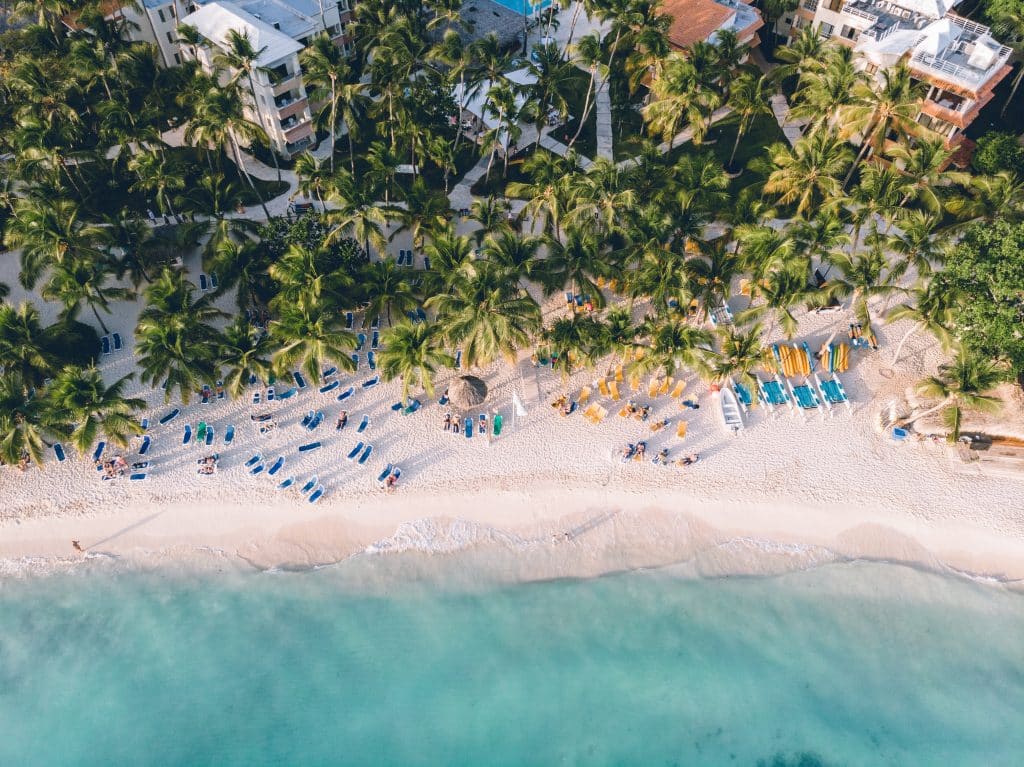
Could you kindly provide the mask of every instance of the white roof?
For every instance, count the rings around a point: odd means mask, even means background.
[[[497,125],[496,116],[489,114],[483,114],[485,103],[492,85],[492,80],[485,80],[476,88],[470,91],[466,96],[465,104],[463,101],[463,83],[457,83],[454,88],[453,97],[457,105],[462,104],[464,109],[476,116],[481,120],[487,130],[493,130]],[[518,87],[515,102],[517,110],[521,108],[525,102],[526,97],[522,90],[536,82],[536,77],[531,74],[528,68],[523,68],[505,74],[505,78]],[[498,138],[502,146],[506,146],[508,141],[503,130]]]
[[[302,50],[302,46],[290,37],[267,23],[257,19],[234,4],[225,0],[215,0],[182,19],[181,23],[196,27],[200,34],[222,48],[227,49],[226,39],[230,30],[235,30],[241,34],[247,35],[255,51],[265,49],[255,62],[260,66],[270,66],[289,56]]]
[[[960,2],[960,0],[893,0],[893,4],[932,19],[938,19],[943,17],[950,10]]]

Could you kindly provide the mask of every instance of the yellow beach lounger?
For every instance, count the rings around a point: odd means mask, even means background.
[[[582,406],[586,404],[589,400],[591,393],[591,387],[585,385],[581,390],[578,399],[578,406]]]
[[[596,422],[595,419],[599,406],[597,403],[593,403],[583,412],[583,416],[592,422]]]
[[[598,389],[601,395],[609,398],[610,394],[607,381],[604,379],[602,379],[597,382]]]
[[[665,377],[661,382],[660,388],[658,390],[658,396],[667,394],[672,386],[673,382],[673,378],[669,377]]]
[[[688,422],[682,419],[679,424],[677,429],[676,436],[681,439],[685,438],[687,432],[687,428]]]
[[[629,407],[630,406],[626,405],[619,411],[618,415],[621,417],[626,417],[630,415],[629,411]]]
[[[598,424],[602,422],[607,415],[608,411],[602,406],[598,405],[597,410],[595,417],[594,422]]]
[[[662,383],[656,378],[652,378],[649,383],[648,390],[648,396],[652,399],[656,397],[658,392],[659,387]]]
[[[616,401],[620,400],[621,396],[618,389],[618,381],[611,381],[608,386],[611,394],[611,398]]]
[[[623,382],[623,367],[624,366],[620,365],[616,368],[614,380],[619,383]]]
[[[640,389],[640,379],[638,375],[635,375],[630,377],[629,383],[631,391],[636,392]]]
[[[675,385],[671,393],[671,397],[678,399],[686,388],[686,382],[680,379]]]

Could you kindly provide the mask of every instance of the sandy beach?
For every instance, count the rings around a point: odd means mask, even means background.
[[[492,390],[483,412],[501,412],[506,425],[502,436],[450,434],[441,428],[445,409],[424,395],[420,411],[406,417],[390,410],[400,397],[398,383],[360,386],[373,376],[362,353],[361,369],[325,395],[312,385],[288,400],[253,406],[249,398],[189,404],[170,424],[160,426],[157,419],[179,405],[163,405],[161,392],[149,392],[150,476],[144,481],[103,481],[90,460],[71,456],[61,464],[50,456],[44,468],[0,473],[0,570],[6,574],[45,572],[97,561],[116,561],[130,566],[179,565],[190,567],[307,567],[332,563],[358,553],[403,550],[442,552],[468,548],[513,554],[501,560],[506,575],[530,579],[683,563],[699,574],[772,572],[843,559],[891,560],[1013,582],[1024,578],[1024,516],[1020,511],[1021,478],[982,475],[942,442],[895,443],[877,426],[877,412],[905,391],[940,359],[933,340],[912,336],[898,369],[890,368],[891,350],[906,331],[900,324],[882,327],[882,351],[859,351],[844,381],[854,407],[804,419],[799,413],[753,410],[738,437],[727,432],[707,386],[688,374],[686,393],[701,409],[686,409],[669,396],[648,399],[646,377],[634,398],[653,407],[650,422],[669,418],[670,426],[652,434],[647,423],[620,417],[610,401],[606,421],[595,426],[575,414],[564,418],[549,404],[564,391],[574,395],[606,369],[584,371],[568,380],[527,360],[482,372]],[[672,459],[698,452],[701,461],[687,468],[620,460],[622,445],[646,438],[649,457],[666,446]],[[847,326],[845,313],[802,316],[801,335],[813,347]],[[325,487],[325,496],[314,506],[293,489],[278,490],[278,481],[293,475],[298,487],[314,474]],[[182,445],[184,423],[213,425],[213,446]],[[276,477],[252,476],[244,463],[258,452],[267,466],[281,455],[286,462]],[[388,462],[404,472],[396,492],[383,493],[376,478]],[[214,451],[220,454],[220,471],[212,478],[196,475],[196,460]],[[123,353],[104,362],[107,376],[131,370],[131,356]],[[366,466],[345,458],[359,440],[375,448]],[[261,436],[250,419],[252,413],[272,413],[277,428]],[[309,410],[324,410],[324,424],[312,433],[299,421]],[[1020,402],[1010,400],[1001,419],[1019,418]],[[513,415],[513,392],[526,405],[526,416]],[[350,414],[346,430],[334,430],[342,407]],[[341,404],[334,394],[352,385],[357,393]],[[299,454],[298,445],[321,440],[321,449]],[[685,441],[675,437],[680,418],[689,421]],[[229,424],[237,430],[231,446],[222,445]],[[365,433],[355,433],[363,415],[370,417]],[[72,550],[71,540],[81,541],[86,557]],[[125,317],[123,332],[128,333],[135,318]]]

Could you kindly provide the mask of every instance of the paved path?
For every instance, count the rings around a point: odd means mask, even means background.
[[[803,127],[807,122],[790,121],[790,107],[784,94],[780,91],[771,97],[771,107],[776,120],[790,145],[794,145],[803,135]],[[759,48],[755,48],[750,51],[750,60],[764,73],[769,75],[777,68],[776,64],[767,61]]]
[[[674,149],[687,142],[693,138],[693,128],[688,126],[674,137],[671,142],[663,142],[657,146],[657,151],[661,154],[665,154]],[[733,112],[731,107],[724,106],[715,111],[712,115],[711,123],[713,124],[718,122]],[[625,159],[616,164],[621,168],[633,166],[637,163],[637,157]]]
[[[488,162],[490,155],[485,155],[471,168],[467,171],[459,182],[450,191],[448,197],[452,209],[457,211],[471,208],[474,197],[470,190],[473,185],[485,175]],[[500,162],[496,157],[495,164]]]
[[[596,94],[596,118],[597,152],[598,157],[610,160],[614,160],[612,123],[610,94],[607,79],[595,80]]]
[[[569,151],[569,147],[565,144],[553,138],[548,131],[541,135],[540,146],[562,157],[566,157]],[[593,164],[590,159],[580,154],[577,154],[577,164],[581,169],[586,170]]]

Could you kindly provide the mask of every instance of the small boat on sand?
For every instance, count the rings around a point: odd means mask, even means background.
[[[737,433],[744,428],[742,413],[736,396],[729,386],[722,388],[713,387],[713,394],[717,396],[720,410],[726,429],[734,433]]]

